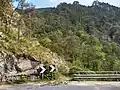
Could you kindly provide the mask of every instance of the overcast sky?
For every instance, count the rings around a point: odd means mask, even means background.
[[[37,6],[35,7],[42,7],[40,8],[47,7],[53,7],[57,5],[61,2],[73,3],[71,2],[75,1],[79,1],[79,3],[83,5],[88,5],[86,6],[91,5],[93,4],[91,3],[95,0],[28,0],[26,1],[31,2]],[[116,6],[120,7],[120,0],[98,0],[101,2],[105,2]]]

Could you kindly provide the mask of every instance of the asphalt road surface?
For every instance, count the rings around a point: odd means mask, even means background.
[[[42,86],[42,87],[38,85],[16,85],[10,86],[0,87],[0,90],[120,90],[120,87],[119,86],[115,86],[106,84],[107,85],[65,85],[51,86]]]

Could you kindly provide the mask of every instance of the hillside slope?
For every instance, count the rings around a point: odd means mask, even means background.
[[[17,61],[17,73],[18,71],[22,72],[34,69],[37,65],[42,63],[46,65],[55,64],[59,73],[66,75],[80,71],[119,71],[120,69],[120,43],[119,38],[120,30],[120,8],[104,3],[94,1],[92,6],[87,6],[81,5],[76,1],[72,4],[62,3],[57,6],[56,8],[52,8],[36,9],[35,13],[30,15],[25,12],[24,13],[20,13],[19,9],[16,11],[17,15],[22,16],[22,23],[19,22],[19,19],[17,22],[18,17],[14,20],[14,24],[17,23],[16,25],[11,24],[9,25],[1,20],[0,39],[0,59],[1,63],[0,64],[3,69],[1,69],[1,73],[4,73],[6,69],[5,66],[9,67],[7,73],[11,73],[15,71],[16,63]],[[2,13],[0,17],[5,21],[9,20],[6,17],[2,18]],[[35,61],[35,67],[34,65],[30,65],[31,61]],[[9,13],[6,14],[9,16]]]
[[[52,51],[57,53],[61,56],[64,57],[68,64],[71,69],[71,73],[72,72],[83,70],[95,70],[93,71],[106,70],[110,71],[113,70],[118,70],[120,69],[119,64],[120,66],[120,47],[119,43],[120,25],[120,8],[110,5],[107,3],[98,2],[94,1],[92,6],[86,6],[79,4],[80,3],[76,1],[72,4],[62,3],[55,8],[36,9],[36,14],[33,18],[33,22],[34,30],[32,35],[35,39],[36,37],[40,43],[44,46],[51,49]]]
[[[5,81],[7,80],[7,78],[4,80],[5,76],[13,75],[13,76],[18,74],[21,73],[27,73],[28,75],[32,74],[36,74],[36,73],[33,72],[37,72],[38,75],[39,74],[37,71],[38,68],[37,67],[41,65],[39,64],[44,64],[47,68],[51,65],[55,65],[56,69],[56,73],[61,74],[61,70],[60,72],[59,70],[61,66],[65,69],[68,70],[68,66],[67,66],[65,61],[63,57],[58,56],[58,54],[53,52],[48,48],[47,48],[40,44],[36,38],[29,38],[25,35],[24,34],[28,28],[25,24],[23,19],[21,19],[22,22],[19,21],[21,17],[21,16],[19,13],[15,12],[14,13],[11,19],[11,12],[13,12],[12,6],[10,6],[9,1],[7,4],[7,1],[4,2],[4,0],[0,4],[3,5],[6,5],[5,8],[9,7],[9,11],[8,9],[1,8],[1,6],[0,7],[0,17],[1,21],[0,22],[0,79]],[[47,79],[52,78],[47,76],[45,78]],[[50,74],[48,73],[50,72],[46,71],[47,74]],[[3,2],[5,3],[6,4],[3,4]],[[19,27],[22,26],[22,28]],[[59,78],[58,75],[57,78]],[[54,78],[56,77],[51,77]],[[67,72],[66,70],[65,72]],[[12,79],[11,77],[10,79]],[[7,13],[8,12],[10,13]],[[13,22],[10,22],[11,21]]]

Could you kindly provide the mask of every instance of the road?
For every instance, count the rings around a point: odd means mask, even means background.
[[[120,86],[117,86],[109,84],[105,84],[101,85],[97,84],[91,85],[83,85],[85,84],[81,85],[83,84],[79,85],[65,85],[51,86],[46,86],[34,85],[30,84],[32,85],[19,85],[5,86],[4,87],[2,86],[1,85],[0,90],[120,90]]]

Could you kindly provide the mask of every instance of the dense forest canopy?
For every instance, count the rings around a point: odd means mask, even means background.
[[[92,6],[88,6],[80,5],[78,1],[74,1],[73,4],[62,3],[57,6],[56,8],[52,8],[36,9],[36,14],[33,18],[34,24],[31,24],[35,27],[34,28],[32,36],[33,37],[37,38],[40,43],[44,46],[59,54],[60,56],[64,57],[72,69],[73,68],[79,70],[92,70],[96,71],[103,70],[118,70],[120,69],[119,64],[120,66],[120,45],[119,47],[120,41],[120,12],[120,8],[110,5],[107,3],[94,1]]]
[[[31,4],[32,5],[25,4],[25,7],[22,7],[24,0],[23,1],[23,2],[19,8],[15,9],[18,14],[21,15],[20,21],[23,23],[21,27],[24,26],[27,28],[25,29],[22,28],[23,36],[30,40],[37,40],[40,44],[42,46],[51,50],[51,51],[56,53],[61,57],[65,59],[65,61],[69,67],[71,73],[74,72],[84,70],[101,71],[105,71],[120,70],[120,8],[110,5],[111,4],[95,1],[94,1],[92,6],[88,6],[80,5],[78,1],[74,1],[73,4],[61,3],[56,7],[52,8],[37,8],[37,9]],[[20,38],[20,33],[21,29],[19,29],[18,32],[18,37],[17,39],[19,42]],[[0,9],[1,10],[7,11],[8,7],[7,9],[5,5],[5,9],[0,5]],[[8,4],[7,7],[12,6],[9,2],[8,0]],[[4,16],[1,11],[0,16],[0,17]],[[35,52],[39,56],[40,53]],[[29,44],[25,47],[26,49],[29,45]],[[1,4],[4,3],[0,1],[0,4]],[[20,23],[16,24],[19,26]],[[8,14],[7,12],[5,13]],[[39,48],[38,51],[39,52]]]

